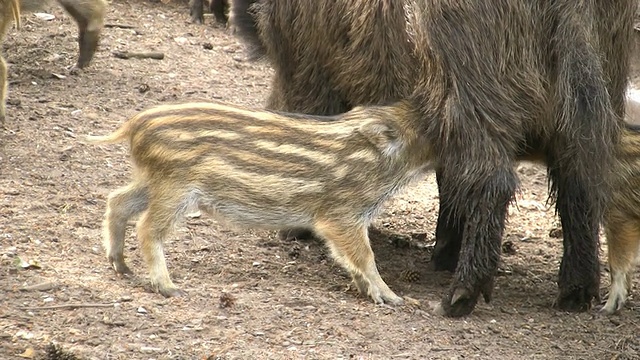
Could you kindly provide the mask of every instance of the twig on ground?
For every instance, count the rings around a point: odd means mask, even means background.
[[[74,304],[64,304],[47,306],[35,307],[22,307],[19,309],[28,311],[41,310],[47,310],[66,309],[89,308],[101,308],[112,307],[117,303],[78,303]]]
[[[122,24],[121,24],[108,23],[103,26],[106,28],[115,28],[130,29],[134,29],[135,27],[134,25]]]
[[[150,58],[148,59],[162,60],[164,57],[164,53],[158,52],[124,52],[116,51],[112,53],[116,58],[125,59],[137,58],[138,59],[145,59]]]

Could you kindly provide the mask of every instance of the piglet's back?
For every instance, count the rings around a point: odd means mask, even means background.
[[[162,188],[179,188],[198,197],[198,203],[210,208],[232,221],[251,226],[263,226],[265,222],[278,226],[288,225],[289,221],[297,224],[309,222],[313,214],[327,207],[327,202],[342,199],[334,199],[339,193],[369,191],[361,185],[375,179],[362,179],[379,167],[381,155],[370,141],[358,131],[362,124],[361,120],[343,121],[338,118],[328,121],[298,115],[294,118],[273,112],[249,110],[239,107],[213,103],[193,103],[189,104],[161,106],[144,112],[129,120],[127,133],[130,139],[132,159],[138,171],[149,182],[163,182]],[[364,198],[353,193],[350,198]],[[360,202],[354,206],[366,206]]]

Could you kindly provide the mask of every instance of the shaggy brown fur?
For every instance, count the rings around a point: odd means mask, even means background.
[[[557,305],[563,310],[584,311],[599,294],[598,229],[610,192],[607,180],[622,122],[635,1],[585,0],[532,1],[382,0],[324,1],[308,0],[232,0],[230,24],[252,47],[255,55],[265,54],[276,71],[267,105],[270,109],[326,115],[341,113],[354,106],[408,99],[422,114],[413,126],[434,145],[440,206],[433,263],[436,270],[455,270],[455,277],[441,305],[448,316],[461,316],[471,313],[481,293],[489,302],[496,272],[507,209],[519,182],[513,168],[518,156],[528,155],[544,160],[548,167],[551,192],[561,219],[564,236],[564,253],[559,273]]]
[[[431,149],[406,120],[415,117],[404,103],[389,107],[356,108],[345,114],[333,117],[310,116],[253,110],[217,103],[188,103],[155,107],[137,114],[111,135],[90,139],[110,143],[128,140],[134,169],[134,181],[109,195],[104,226],[105,245],[108,259],[118,273],[130,273],[123,256],[125,227],[131,217],[142,214],[136,228],[144,259],[149,267],[152,285],[164,296],[173,296],[181,293],[170,279],[165,262],[162,244],[174,224],[189,209],[196,207],[220,219],[239,226],[270,229],[289,227],[311,228],[326,241],[335,259],[349,271],[359,290],[377,302],[398,304],[403,300],[392,292],[379,275],[367,233],[367,227],[386,199],[430,167]]]
[[[226,24],[228,18],[227,14],[227,10],[229,6],[228,0],[209,0],[208,3],[209,10],[215,17],[216,21],[222,24]],[[204,23],[204,13],[203,11],[205,0],[190,0],[190,10],[191,18],[192,22],[200,24]]]

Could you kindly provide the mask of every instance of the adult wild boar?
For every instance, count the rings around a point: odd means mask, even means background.
[[[555,199],[564,234],[564,252],[559,272],[557,305],[564,310],[585,311],[599,296],[598,230],[610,192],[608,177],[622,122],[635,1],[627,0],[486,1],[428,0],[338,0],[334,1],[298,0],[232,0],[230,8],[230,26],[250,45],[254,57],[265,55],[276,71],[267,105],[270,109],[324,115],[341,113],[357,105],[378,104],[406,98],[422,114],[414,125],[434,148],[440,204],[433,264],[436,270],[455,270],[454,281],[440,305],[447,316],[465,316],[473,310],[480,294],[490,301],[507,210],[519,182],[513,166],[519,156],[535,157],[547,163],[551,196]]]

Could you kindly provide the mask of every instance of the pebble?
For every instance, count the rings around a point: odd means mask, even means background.
[[[144,346],[140,348],[140,350],[141,352],[146,353],[160,352],[164,349],[161,348],[151,347],[148,347]]]
[[[145,314],[149,312],[145,309],[145,308],[141,306],[142,307],[138,307],[137,310],[138,313]]]

